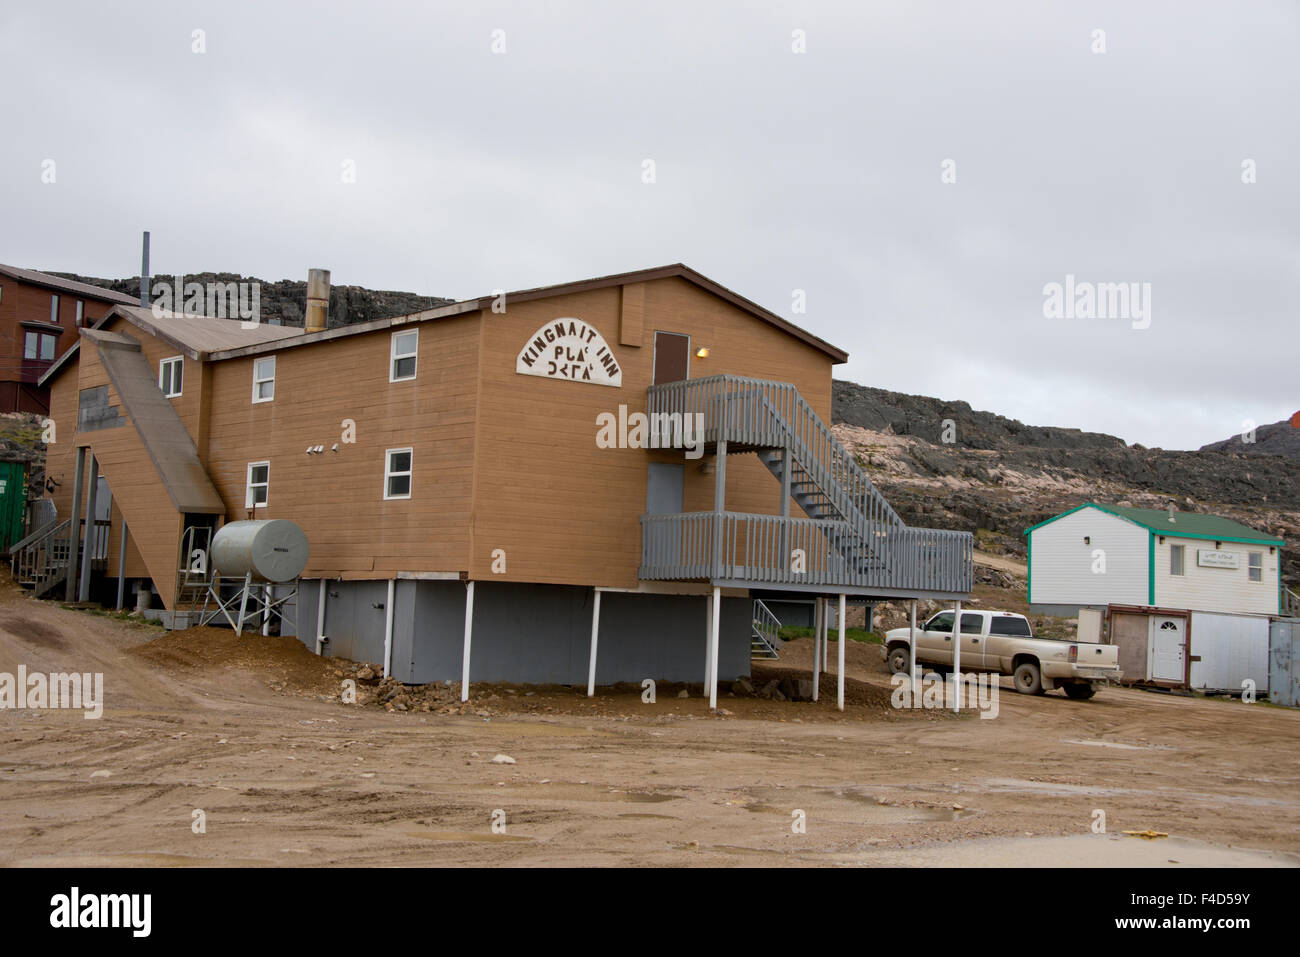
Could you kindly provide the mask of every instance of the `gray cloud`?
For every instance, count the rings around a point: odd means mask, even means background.
[[[0,80],[9,134],[0,156],[0,261],[113,277],[137,271],[139,230],[152,229],[156,271],[231,270],[271,278],[302,277],[310,264],[332,268],[336,281],[461,298],[681,260],[850,350],[839,376],[880,387],[957,399],[1030,422],[1107,431],[1150,446],[1193,447],[1296,411],[1295,292],[1300,273],[1297,7],[1286,3],[1023,3],[695,5],[682,3],[510,5],[71,3],[0,12]],[[1151,283],[1153,314],[1149,330],[1118,320],[1045,320],[1042,287],[1069,274],[1086,281]],[[807,290],[808,314],[790,314],[793,289]],[[1240,183],[1243,159],[1258,162],[1258,183]],[[57,161],[57,184],[40,183],[41,161]],[[1091,31],[1105,29],[1107,53],[1090,53]],[[793,29],[806,30],[808,53],[790,52]],[[940,183],[940,163],[955,160],[957,183]],[[641,183],[643,159],[656,161],[657,183]],[[205,30],[207,53],[191,53],[192,30]],[[491,53],[492,30],[505,30],[506,54]],[[356,162],[357,182],[341,183],[343,161]]]

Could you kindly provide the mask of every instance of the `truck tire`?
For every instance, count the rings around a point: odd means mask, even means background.
[[[888,654],[888,664],[892,674],[905,674],[909,672],[910,664],[910,650],[905,646],[896,646],[891,648]]]
[[[1092,698],[1095,694],[1096,688],[1089,682],[1076,682],[1063,685],[1066,696],[1073,700],[1087,700]]]
[[[1030,662],[1025,662],[1016,667],[1013,677],[1015,690],[1020,693],[1030,695],[1041,695],[1043,691],[1040,668],[1037,664]]]

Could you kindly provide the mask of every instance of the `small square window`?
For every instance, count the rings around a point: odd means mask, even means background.
[[[165,396],[169,398],[182,396],[183,357],[178,356],[164,360],[160,363],[159,384]]]
[[[268,501],[269,483],[269,462],[258,462],[248,464],[246,491],[246,508],[266,507]]]
[[[276,358],[273,356],[255,360],[252,401],[255,403],[272,401],[274,397]]]
[[[385,487],[384,499],[407,499],[411,497],[412,483],[412,448],[390,449],[386,451]]]
[[[418,329],[393,333],[391,343],[390,382],[409,380],[416,377],[418,342]]]
[[[1172,545],[1170,551],[1170,572],[1171,576],[1184,576],[1185,545]]]
[[[1248,580],[1251,582],[1262,582],[1263,560],[1263,556],[1262,552],[1248,552]]]

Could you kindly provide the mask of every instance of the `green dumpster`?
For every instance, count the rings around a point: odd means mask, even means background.
[[[7,554],[11,545],[24,537],[24,518],[27,499],[26,474],[26,465],[20,462],[0,462],[0,552]]]

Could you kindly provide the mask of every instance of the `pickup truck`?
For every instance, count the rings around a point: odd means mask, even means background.
[[[1027,618],[1010,612],[963,610],[961,614],[959,666],[963,672],[992,672],[1013,676],[1016,691],[1034,696],[1059,687],[1072,699],[1085,700],[1094,696],[1098,687],[1121,678],[1117,646],[1085,642],[1035,638]],[[937,613],[917,629],[917,661],[944,671],[953,665],[954,610]],[[910,626],[886,631],[882,651],[893,673],[906,673],[910,665]]]

